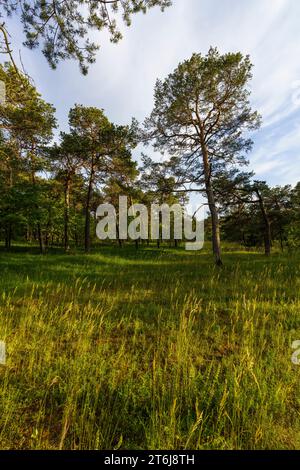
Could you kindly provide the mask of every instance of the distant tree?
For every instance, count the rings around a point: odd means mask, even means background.
[[[163,10],[171,5],[171,0],[29,0],[6,0],[0,2],[2,17],[5,13],[10,16],[15,14],[19,16],[23,26],[26,39],[24,44],[31,49],[39,47],[42,42],[42,51],[52,68],[56,68],[60,60],[72,58],[78,61],[82,72],[86,74],[88,70],[88,64],[95,62],[95,54],[100,46],[89,40],[92,31],[108,30],[111,41],[115,43],[123,39],[116,21],[119,12],[126,25],[130,27],[132,15],[141,12],[146,13],[150,8],[158,6]],[[2,26],[6,53],[10,51],[7,34]]]
[[[46,145],[51,141],[53,134],[53,130],[56,126],[56,122],[54,114],[55,110],[51,104],[45,102],[34,86],[28,78],[16,71],[12,64],[0,65],[0,79],[6,84],[6,102],[0,106],[0,128],[2,132],[3,141],[6,142],[6,149],[10,149],[9,153],[3,153],[6,157],[6,162],[10,167],[9,187],[12,188],[16,185],[22,176],[25,187],[29,180],[32,187],[30,199],[35,208],[37,229],[41,252],[44,252],[44,247],[41,221],[38,216],[40,205],[38,201],[40,178],[36,175],[47,168],[43,150]],[[7,155],[14,156],[7,159]],[[34,203],[34,197],[38,198]]]
[[[293,212],[292,207],[292,188],[289,184],[284,186],[277,186],[272,188],[268,188],[265,195],[263,195],[264,199],[264,205],[267,209],[269,218],[271,223],[271,236],[275,241],[279,241],[282,252],[288,239],[288,234],[287,227],[291,224]]]
[[[117,217],[119,214],[119,196],[127,196],[131,205],[136,202],[140,202],[140,192],[136,183],[136,180],[138,175],[137,164],[131,158],[124,161],[120,160],[118,165],[112,173],[105,185],[103,191],[104,200],[115,207]],[[120,237],[120,232],[117,218],[117,226],[116,224],[118,244],[121,248],[123,245],[123,241]]]
[[[21,166],[18,157],[17,149],[13,142],[7,142],[3,136],[3,132],[1,132],[0,137],[0,192],[1,196],[0,201],[0,229],[5,240],[6,249],[10,249],[12,240],[13,231],[13,227],[17,225],[21,226],[21,216],[20,212],[21,202],[22,202],[18,196],[19,192],[18,190],[21,179],[19,175],[21,171]]]
[[[244,154],[250,151],[253,143],[245,132],[250,130],[257,129],[260,124],[259,115],[251,110],[247,86],[251,76],[252,65],[248,57],[243,57],[241,53],[230,53],[222,55],[212,47],[204,58],[201,54],[194,54],[190,59],[183,62],[163,81],[158,80],[155,89],[155,101],[154,108],[149,118],[145,122],[146,136],[149,140],[153,140],[155,148],[179,157],[183,173],[187,171],[194,174],[194,181],[205,189],[211,216],[213,252],[217,266],[222,264],[221,255],[219,217],[214,187],[216,174],[220,175],[220,167],[226,167],[246,163]]]
[[[253,179],[253,173],[239,172],[235,170],[230,170],[222,174],[218,180],[215,189],[218,195],[218,201],[221,206],[223,217],[223,221],[227,225],[224,228],[227,238],[236,241],[242,236],[242,241],[246,246],[249,242],[255,245],[263,238],[266,256],[271,256],[272,240],[279,241],[283,251],[284,245],[288,238],[287,229],[291,222],[293,213],[292,206],[292,190],[291,186],[287,185],[283,187],[277,186],[273,188],[269,187],[266,182]]]
[[[153,202],[159,205],[167,204],[171,206],[174,204],[180,204],[184,205],[189,199],[185,190],[180,190],[181,184],[177,179],[174,173],[175,168],[171,159],[163,162],[156,162],[146,155],[142,155],[142,165],[140,168],[140,186],[143,192],[144,198],[144,202],[146,202],[149,207],[149,215],[150,213],[150,206]],[[158,239],[157,243],[158,249],[160,246],[160,239]],[[178,242],[174,237],[175,246],[177,246]]]
[[[57,179],[63,181],[64,201],[64,245],[65,251],[69,251],[70,247],[69,242],[69,224],[71,199],[70,201],[71,193],[71,187],[74,180],[79,171],[82,167],[84,150],[82,140],[74,133],[61,133],[61,141],[59,145],[55,144],[49,151],[50,163]]]
[[[288,233],[287,237],[288,239],[288,244],[293,247],[300,247],[300,183],[299,181],[293,189],[291,195],[291,219],[289,224],[286,229]]]
[[[82,142],[81,148],[83,149],[82,160],[82,164],[87,183],[87,188],[85,210],[85,251],[89,252],[91,243],[90,238],[91,204],[95,183],[104,185],[109,178],[124,171],[124,166],[128,165],[131,166],[131,150],[136,144],[136,124],[133,120],[132,126],[117,126],[111,123],[104,114],[103,110],[92,107],[85,107],[77,105],[69,112],[69,121],[71,132],[77,135]]]

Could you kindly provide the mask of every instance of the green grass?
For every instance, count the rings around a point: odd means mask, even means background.
[[[0,299],[0,340],[5,340],[7,347],[7,366],[0,366],[0,449],[300,449],[300,366],[293,365],[291,343],[300,338],[300,289],[299,270],[300,254],[274,255],[269,259],[256,252],[229,251],[224,255],[225,267],[220,270],[213,266],[211,256],[205,251],[196,254],[182,250],[164,250],[104,247],[89,256],[54,253],[42,256],[21,248],[9,254],[0,251],[1,294]]]

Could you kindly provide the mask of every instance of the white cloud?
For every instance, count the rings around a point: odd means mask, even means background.
[[[251,158],[251,166],[259,178],[268,180],[273,184],[296,184],[300,179],[300,120],[297,120],[289,129],[285,129],[283,133],[272,132],[264,138]]]
[[[259,175],[280,183],[290,177],[293,181],[300,180],[300,167],[297,152],[300,143],[298,123],[290,126],[284,134],[277,129],[287,128],[286,123],[300,117],[299,104],[295,98],[295,85],[300,79],[300,63],[298,59],[300,42],[300,31],[299,26],[300,0],[173,0],[174,5],[162,14],[158,9],[151,10],[146,16],[139,14],[134,17],[131,28],[123,27],[124,40],[117,45],[111,44],[105,34],[100,36],[102,46],[95,65],[91,67],[89,77],[79,76],[77,64],[71,63],[61,64],[56,72],[51,71],[42,57],[36,52],[23,51],[23,60],[45,98],[56,105],[60,122],[65,126],[68,109],[76,102],[104,108],[110,118],[118,123],[126,123],[135,115],[141,122],[151,110],[153,103],[153,90],[156,78],[163,78],[175,68],[178,62],[190,57],[193,52],[206,53],[210,45],[217,46],[222,52],[239,50],[250,55],[255,66],[252,87],[252,103],[263,115],[264,127],[256,136],[257,143],[251,162]],[[15,43],[21,42],[17,28],[13,28]]]

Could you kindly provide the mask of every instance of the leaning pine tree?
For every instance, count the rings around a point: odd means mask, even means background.
[[[222,266],[220,239],[220,229],[217,200],[213,184],[220,175],[220,168],[226,170],[234,165],[246,164],[245,154],[251,150],[253,144],[248,135],[248,131],[258,128],[260,124],[260,117],[257,112],[253,112],[249,103],[249,97],[250,93],[247,86],[251,78],[252,65],[248,56],[244,58],[241,53],[229,53],[222,56],[215,48],[211,48],[205,57],[200,54],[195,54],[188,60],[182,63],[163,81],[158,80],[155,87],[155,101],[154,108],[149,118],[145,120],[146,137],[154,142],[154,147],[162,152],[166,151],[179,159],[182,174],[192,174],[192,179],[206,195],[211,216],[213,251],[216,264]]]

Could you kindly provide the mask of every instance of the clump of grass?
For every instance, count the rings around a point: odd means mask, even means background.
[[[225,268],[215,270],[207,253],[192,254],[182,251],[143,249],[137,252],[130,248],[118,250],[107,247],[90,256],[49,255],[44,257],[32,254],[14,253],[0,255],[2,278],[0,308],[0,338],[7,344],[7,365],[0,367],[0,449],[299,449],[300,369],[291,362],[291,342],[300,338],[299,255],[290,256],[276,255],[269,260],[256,253],[231,252],[225,255]]]

